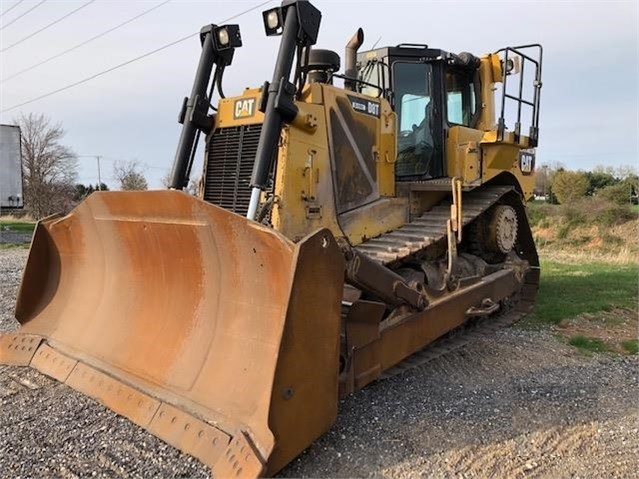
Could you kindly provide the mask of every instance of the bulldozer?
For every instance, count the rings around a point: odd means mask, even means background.
[[[36,226],[15,309],[20,329],[0,336],[0,363],[30,366],[92,398],[209,466],[214,477],[255,477],[275,474],[328,430],[337,418],[339,399],[401,369],[434,342],[472,324],[516,320],[533,308],[540,278],[539,262],[524,205],[533,193],[541,89],[542,47],[536,44],[505,48],[479,57],[469,53],[455,54],[421,44],[404,44],[359,52],[365,36],[360,28],[345,47],[343,75],[338,53],[316,48],[322,13],[306,0],[289,0],[262,13],[266,35],[281,37],[272,80],[228,98],[223,93],[223,75],[242,43],[239,25],[207,25],[200,30],[201,51],[191,95],[184,99],[178,120],[183,125],[167,191],[95,192],[68,214],[45,218]],[[202,178],[196,196],[185,193],[201,136],[205,142]]]

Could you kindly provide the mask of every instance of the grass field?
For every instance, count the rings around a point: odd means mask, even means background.
[[[11,217],[2,217],[0,220],[0,230],[4,230],[9,231],[20,233],[32,233],[35,227],[35,222],[25,221],[20,219],[16,219]]]
[[[639,264],[620,265],[603,263],[565,263],[541,260],[542,278],[539,291],[538,303],[533,314],[527,321],[531,324],[557,324],[563,320],[585,313],[595,313],[616,308],[636,308],[638,299],[638,288]]]
[[[0,250],[19,249],[29,249],[30,247],[30,243],[0,243]]]
[[[533,313],[522,321],[520,326],[527,329],[541,329],[550,328],[557,333],[559,338],[587,353],[613,352],[624,354],[637,354],[638,303],[639,299],[638,285],[639,273],[639,264],[633,263],[624,265],[598,262],[565,262],[541,260],[542,276],[537,304]]]
[[[550,328],[562,340],[587,353],[615,352],[621,354],[637,354],[639,322],[638,293],[639,273],[638,206],[618,205],[604,199],[594,197],[582,199],[566,205],[552,205],[541,203],[530,203],[527,210],[542,263],[542,275],[538,300],[534,313],[520,323],[525,328]]]

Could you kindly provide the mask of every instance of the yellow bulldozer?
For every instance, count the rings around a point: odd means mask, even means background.
[[[470,324],[514,321],[531,310],[538,290],[539,264],[524,205],[533,193],[541,82],[542,46],[508,47],[487,55],[455,54],[420,44],[405,44],[359,52],[364,36],[360,28],[346,46],[342,75],[338,53],[315,48],[322,14],[309,1],[287,0],[262,14],[267,36],[282,36],[271,82],[224,98],[222,76],[242,42],[238,25],[209,25],[201,29],[201,54],[191,95],[185,99],[178,119],[183,124],[168,191],[94,193],[66,216],[49,217],[37,225],[15,309],[21,329],[0,337],[0,363],[30,366],[91,397],[211,467],[215,477],[252,477],[275,474],[332,426],[337,416],[338,400],[399,369],[431,343]],[[200,135],[206,141],[203,173],[197,198],[182,191],[188,183]],[[210,103],[216,91],[221,95],[216,107]]]

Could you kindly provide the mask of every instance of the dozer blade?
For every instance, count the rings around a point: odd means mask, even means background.
[[[253,477],[276,472],[328,429],[337,415],[340,313],[344,268],[343,256],[329,230],[320,230],[295,244],[273,230],[177,191],[95,193],[65,217],[50,218],[38,223],[18,298],[15,315],[23,326],[15,333],[0,336],[0,362],[31,366],[89,396],[210,466],[215,477]]]

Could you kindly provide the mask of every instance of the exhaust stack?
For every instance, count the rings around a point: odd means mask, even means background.
[[[345,76],[349,78],[344,80],[344,88],[352,91],[356,91],[357,69],[357,51],[362,46],[364,39],[364,33],[362,28],[358,28],[356,32],[346,45],[345,50]]]

